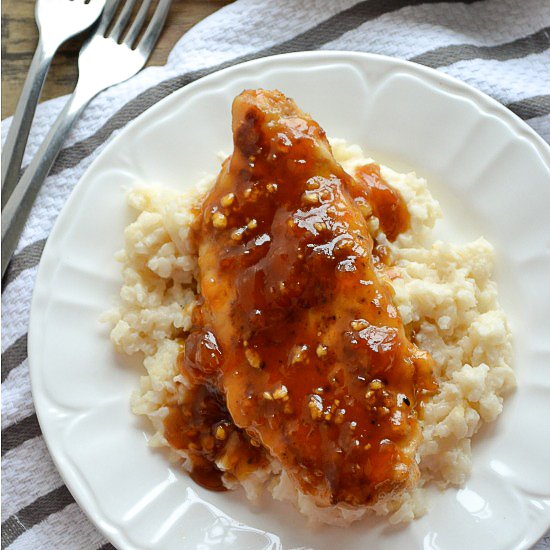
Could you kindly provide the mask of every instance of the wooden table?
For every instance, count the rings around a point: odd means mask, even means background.
[[[3,119],[13,114],[37,41],[37,31],[34,19],[34,10],[35,0],[2,0],[2,95],[1,117]],[[229,4],[233,0],[173,0],[172,8],[163,33],[147,65],[163,65],[174,44],[190,27],[225,5]],[[69,93],[73,90],[77,76],[77,58],[83,35],[72,39],[63,45],[53,62],[41,96],[42,101]]]

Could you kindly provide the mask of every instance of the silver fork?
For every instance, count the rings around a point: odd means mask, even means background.
[[[145,28],[151,0],[143,0],[131,24],[130,20],[135,0],[127,0],[121,10],[110,31],[108,29],[113,21],[120,0],[107,0],[102,17],[96,31],[83,46],[79,56],[79,78],[73,94],[50,130],[39,149],[2,210],[2,251],[1,256],[3,277],[40,187],[51,168],[69,131],[89,101],[99,92],[113,85],[128,79],[143,67],[150,55],[157,41],[165,22],[172,0],[159,0],[150,20]],[[128,29],[121,43],[121,38],[126,28]],[[143,36],[137,39],[144,28]]]
[[[88,28],[98,20],[105,4],[105,0],[37,0],[35,8],[35,18],[39,33],[39,40],[16,109],[2,152],[1,162],[2,205],[11,193],[17,182],[22,161],[37,103],[53,57],[63,42]]]

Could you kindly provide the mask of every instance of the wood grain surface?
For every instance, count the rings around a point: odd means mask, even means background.
[[[35,0],[2,0],[2,72],[1,115],[3,119],[13,114],[24,81],[36,46],[38,35],[34,19],[34,10]],[[147,65],[163,65],[174,44],[186,31],[201,20],[225,5],[229,4],[233,0],[174,0],[164,31]],[[76,82],[78,53],[84,37],[84,34],[67,41],[58,52],[53,62],[41,96],[42,101],[72,92]]]

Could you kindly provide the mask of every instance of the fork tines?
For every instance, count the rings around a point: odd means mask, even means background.
[[[146,56],[153,48],[159,36],[170,8],[171,0],[158,0],[149,19],[149,22],[144,30],[152,4],[152,0],[141,0],[137,12],[126,33],[124,34],[135,10],[136,0],[127,0],[121,4],[121,0],[107,0],[101,20],[97,28],[96,33],[133,49],[136,49]]]

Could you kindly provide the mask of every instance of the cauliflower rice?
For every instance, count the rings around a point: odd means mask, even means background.
[[[441,213],[440,205],[430,194],[426,181],[413,173],[401,174],[381,165],[382,176],[405,198],[411,218],[411,227],[391,244],[380,230],[376,218],[370,217],[370,230],[376,240],[390,249],[394,262],[391,275],[395,294],[394,301],[405,324],[414,330],[417,345],[431,353],[439,386],[437,393],[426,403],[422,420],[423,438],[417,457],[421,473],[419,486],[408,492],[386,498],[372,506],[351,508],[343,504],[319,509],[306,495],[299,493],[274,459],[267,469],[259,470],[242,483],[248,497],[255,500],[266,484],[275,499],[290,500],[311,520],[346,526],[369,512],[389,516],[392,523],[410,520],[426,512],[421,488],[431,481],[441,487],[463,484],[471,471],[471,439],[483,423],[494,421],[502,411],[503,397],[516,385],[511,365],[511,336],[506,317],[497,300],[497,286],[491,279],[494,255],[493,247],[484,238],[462,245],[434,240],[433,228]],[[195,303],[197,272],[197,255],[188,237],[193,217],[192,210],[216,181],[211,177],[200,181],[192,191],[180,192],[154,187],[135,189],[129,192],[128,200],[139,216],[125,229],[125,248],[117,257],[123,265],[123,284],[120,294],[120,304],[105,316],[112,325],[111,339],[117,350],[127,354],[143,353],[146,372],[131,399],[133,413],[148,416],[155,429],[148,443],[154,447],[168,447],[172,458],[190,467],[184,452],[171,448],[163,434],[168,406],[181,403],[185,388],[176,361],[180,347],[178,341],[191,328],[191,313]],[[370,162],[359,147],[336,139],[331,141],[335,158],[349,174],[355,167]],[[231,489],[237,483],[223,479]],[[217,465],[223,470],[223,458]]]

